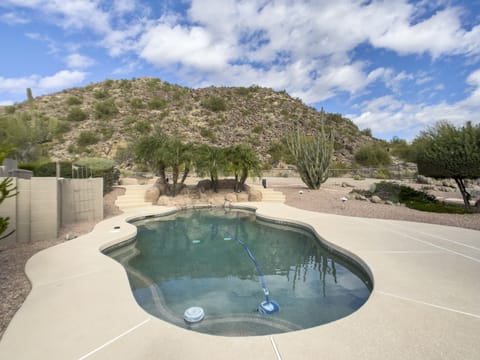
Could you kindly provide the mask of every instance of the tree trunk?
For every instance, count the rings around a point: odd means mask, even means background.
[[[463,178],[454,178],[455,182],[456,182],[459,189],[462,195],[464,203],[466,210],[470,211],[471,209],[469,199],[470,201],[471,196],[467,191],[464,183]]]

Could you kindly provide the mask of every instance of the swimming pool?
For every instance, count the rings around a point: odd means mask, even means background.
[[[177,211],[171,215],[145,219],[132,222],[138,229],[136,240],[105,252],[121,263],[126,269],[134,296],[140,306],[153,315],[178,326],[204,333],[228,336],[241,336],[262,335],[286,332],[314,327],[347,316],[362,306],[369,297],[372,287],[371,280],[363,269],[352,260],[343,255],[326,248],[311,231],[301,226],[259,219],[252,211],[217,208],[211,209]],[[193,307],[200,307],[205,315],[201,322],[187,322],[184,318],[185,311]],[[271,302],[280,306],[271,314],[263,314],[259,305],[266,301],[265,288]]]

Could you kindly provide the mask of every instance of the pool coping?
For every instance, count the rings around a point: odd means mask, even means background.
[[[260,217],[307,225],[331,246],[366,266],[374,280],[374,289],[366,304],[349,316],[322,326],[290,333],[253,337],[226,337],[201,334],[176,327],[146,313],[134,300],[125,271],[121,265],[101,253],[103,249],[134,237],[137,228],[126,222],[134,218],[176,211],[176,208],[155,206],[134,210],[98,223],[91,233],[42,251],[31,258],[26,265],[26,273],[32,283],[32,291],[8,327],[0,343],[0,358],[91,359],[152,359],[163,358],[186,359],[191,358],[204,359],[307,359],[321,357],[325,359],[398,359],[411,358],[434,359],[475,359],[480,353],[480,301],[480,281],[480,231],[420,223],[348,217],[300,210],[283,204],[262,202],[238,204],[255,210]]]

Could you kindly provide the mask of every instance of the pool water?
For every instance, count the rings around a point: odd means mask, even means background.
[[[328,251],[312,233],[302,228],[257,219],[254,212],[221,208],[180,211],[172,215],[134,222],[139,231],[134,242],[106,253],[121,263],[126,269],[133,293],[140,306],[153,315],[181,327],[204,333],[228,336],[246,336],[279,333],[309,328],[330,322],[349,315],[365,303],[371,292],[371,281],[362,269],[344,256]],[[241,243],[245,244],[258,263],[271,299],[280,305],[280,310],[270,315],[260,313],[256,310],[265,297],[261,284],[259,271]],[[196,306],[201,307],[206,315],[201,322],[192,324],[185,322],[183,316],[186,309]]]

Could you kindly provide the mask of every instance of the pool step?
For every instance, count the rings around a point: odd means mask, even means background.
[[[125,194],[117,197],[115,204],[120,210],[124,211],[129,209],[149,206],[152,204],[149,202],[145,202],[145,194],[147,190],[152,185],[123,185],[122,188],[125,188]]]

